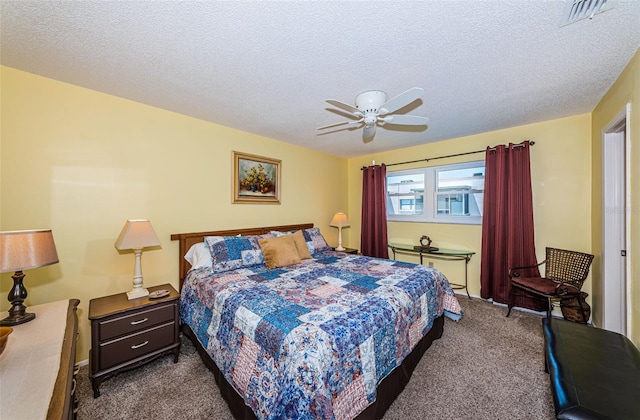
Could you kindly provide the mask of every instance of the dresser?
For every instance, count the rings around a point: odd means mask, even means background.
[[[36,318],[26,323],[12,326],[14,332],[9,336],[6,348],[0,356],[0,419],[40,419],[55,420],[76,418],[77,402],[75,395],[75,358],[78,328],[78,322],[76,312],[79,300],[71,299],[27,307],[29,313],[36,313]],[[0,313],[0,318],[4,318],[8,313]]]
[[[90,376],[95,399],[100,395],[99,387],[101,383],[121,372],[135,368],[167,354],[174,354],[174,364],[178,361],[180,345],[179,334],[179,293],[169,284],[147,288],[150,293],[161,290],[169,291],[168,295],[157,299],[146,297],[128,300],[125,292],[109,296],[92,299],[89,306],[89,318],[91,325]]]

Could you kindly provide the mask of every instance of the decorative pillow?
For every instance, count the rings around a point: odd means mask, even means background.
[[[213,236],[205,237],[205,242],[209,248],[212,258],[212,269],[217,272],[227,271],[250,266],[264,263],[264,258],[258,240],[265,238],[274,238],[270,233],[265,235],[247,236]]]
[[[311,259],[312,257],[309,251],[309,247],[303,234],[301,230],[295,231],[286,231],[288,232],[271,231],[271,234],[275,237],[281,237],[287,235],[292,235],[295,243],[297,252],[301,259]]]
[[[319,228],[310,228],[304,230],[303,233],[308,246],[310,242],[313,245],[310,249],[311,254],[332,249],[327,243],[325,239],[320,232]]]
[[[269,239],[259,239],[258,241],[263,253],[265,263],[268,269],[288,266],[294,264],[300,263],[301,259],[296,249],[296,245],[292,234],[283,236]]]
[[[296,249],[298,254],[301,259],[311,259],[312,257],[307,246],[304,236],[300,229],[291,235],[293,238]]]
[[[319,228],[309,228],[301,231],[308,250],[311,255],[317,252],[320,252],[326,250],[330,250],[331,248],[326,241],[320,232]],[[275,231],[270,232],[276,237],[278,237],[295,233],[296,231],[281,232]]]
[[[205,243],[206,242],[197,243],[192,245],[184,257],[186,261],[190,264],[192,269],[195,269],[205,267],[212,268],[212,259],[210,251],[208,247]]]

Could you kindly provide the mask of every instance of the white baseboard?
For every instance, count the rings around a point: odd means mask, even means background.
[[[543,317],[546,317],[546,311],[535,311],[530,309],[517,307],[513,306],[512,310],[515,310],[524,312],[529,313]],[[509,306],[506,304],[495,302],[491,299],[484,299],[479,296],[471,294],[470,296],[493,304],[499,306],[506,308]],[[554,318],[564,319],[563,315],[553,310],[552,315]],[[467,297],[466,292],[454,291],[455,294],[463,297]],[[595,326],[591,319],[586,323],[589,325]]]
[[[535,311],[530,309],[517,307],[513,307],[512,310],[516,310],[533,314],[541,316],[546,316],[546,311]],[[509,306],[506,304],[495,302],[491,299],[484,299],[477,295],[470,294],[471,298],[476,298],[493,304],[499,306],[507,308]],[[455,291],[454,289],[454,293],[460,297],[467,297],[466,292],[462,291]],[[558,317],[563,317],[559,314],[553,312],[551,316]]]
[[[514,306],[511,310],[516,310],[541,316],[544,317],[546,316],[546,311],[537,311],[526,308],[523,308]],[[495,302],[494,303],[491,299],[491,302],[495,305],[507,308],[508,306],[507,304]],[[557,317],[561,317],[561,315],[559,315],[554,312],[552,312],[552,316]]]

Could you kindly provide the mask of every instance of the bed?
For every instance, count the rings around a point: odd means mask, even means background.
[[[335,252],[329,247],[318,229],[308,223],[304,224],[232,230],[175,234],[170,237],[179,242],[181,304],[180,310],[183,333],[193,341],[206,366],[210,368],[233,415],[238,419],[312,418],[359,419],[381,418],[408,382],[414,369],[431,343],[442,336],[445,314],[461,317],[460,306],[445,276],[436,269],[410,263]]]

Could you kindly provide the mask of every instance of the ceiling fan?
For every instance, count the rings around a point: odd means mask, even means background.
[[[388,100],[385,92],[377,90],[366,91],[358,95],[355,99],[356,107],[333,99],[326,100],[326,102],[352,114],[355,120],[351,121],[345,121],[321,127],[317,130],[325,129],[347,124],[350,125],[357,124],[363,129],[363,141],[371,140],[375,133],[376,129],[376,125],[382,125],[386,124],[419,126],[420,125],[428,125],[429,119],[425,117],[410,115],[393,115],[393,113],[420,98],[425,93],[422,88],[414,87]]]

